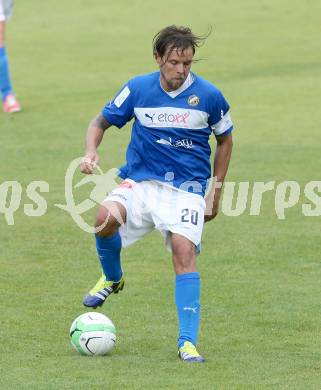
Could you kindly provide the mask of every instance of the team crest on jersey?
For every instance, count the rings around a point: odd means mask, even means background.
[[[197,106],[199,103],[199,97],[195,95],[191,95],[188,99],[188,104],[192,106]]]

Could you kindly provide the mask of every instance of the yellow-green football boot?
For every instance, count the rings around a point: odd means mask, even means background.
[[[179,358],[184,361],[189,362],[194,362],[201,363],[205,361],[205,359],[197,352],[196,348],[191,342],[187,341],[185,341],[182,347],[179,348],[178,353]]]
[[[96,308],[102,306],[108,296],[114,293],[116,294],[123,289],[124,285],[124,281],[123,277],[117,282],[106,280],[106,276],[103,274],[96,284],[89,292],[85,297],[83,301],[83,305],[87,307]]]

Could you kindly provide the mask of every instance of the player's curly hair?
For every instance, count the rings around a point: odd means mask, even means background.
[[[205,36],[198,36],[192,33],[191,29],[188,27],[172,25],[161,30],[154,36],[153,41],[153,54],[163,57],[167,51],[169,56],[173,49],[179,49],[184,50],[192,46],[193,53],[194,55],[197,48],[203,43],[209,35],[211,31]]]

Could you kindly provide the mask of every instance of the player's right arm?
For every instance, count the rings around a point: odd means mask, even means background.
[[[99,156],[97,152],[97,149],[103,138],[104,131],[111,126],[102,114],[98,114],[90,123],[87,131],[85,144],[86,146],[85,156],[84,156],[80,165],[80,169],[82,173],[88,174],[92,174],[95,168],[99,163]]]
[[[102,140],[105,130],[111,126],[115,126],[118,128],[122,128],[127,122],[131,120],[134,114],[134,109],[133,94],[131,90],[131,81],[129,81],[118,93],[112,101],[108,101],[101,113],[95,118],[91,122],[88,128],[86,138],[86,152],[84,157],[80,166],[81,171],[86,174],[92,174],[99,161],[99,157],[97,151],[97,149]]]

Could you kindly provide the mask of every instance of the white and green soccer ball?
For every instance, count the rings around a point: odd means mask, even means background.
[[[116,340],[116,330],[114,325],[108,317],[100,313],[94,312],[87,312],[77,317],[73,322],[70,329],[70,335],[71,343],[78,352],[83,355],[105,355],[114,347]]]

